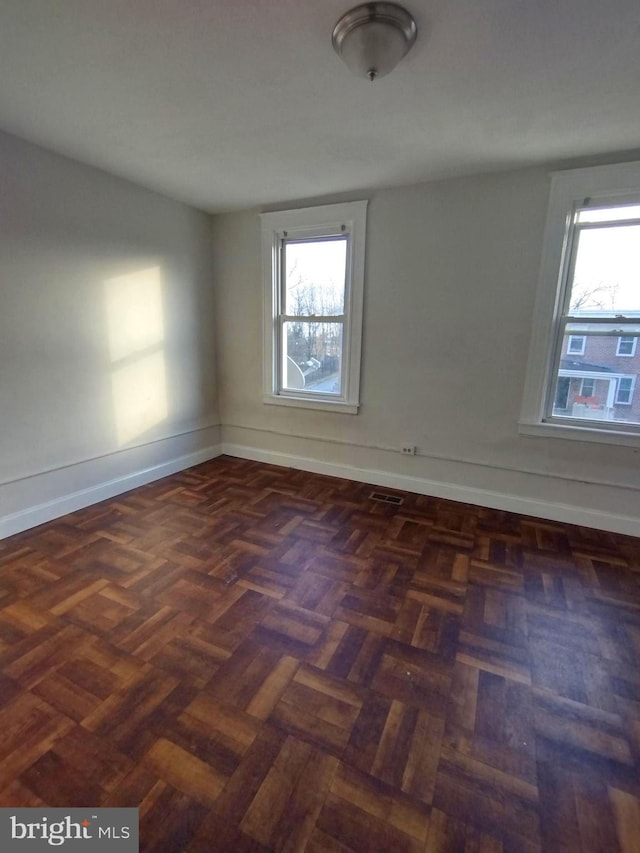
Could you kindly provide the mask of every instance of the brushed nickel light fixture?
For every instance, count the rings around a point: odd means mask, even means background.
[[[386,2],[370,2],[355,7],[342,16],[335,26],[332,35],[332,43],[336,52],[345,62],[352,72],[359,76],[367,77],[372,81],[389,73],[407,53],[416,40],[417,30],[415,20],[404,8],[394,3]]]

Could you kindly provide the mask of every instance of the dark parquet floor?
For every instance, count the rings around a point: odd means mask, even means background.
[[[574,853],[637,853],[640,849],[640,540],[416,495],[405,495],[402,507],[373,502],[363,484],[224,457],[0,542],[0,806],[140,806],[141,851],[249,853],[253,851],[362,851],[366,853]]]

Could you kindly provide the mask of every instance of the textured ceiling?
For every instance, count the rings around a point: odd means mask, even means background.
[[[332,51],[330,36],[335,21],[355,3],[335,0],[2,0],[0,7],[0,128],[212,212],[512,167],[550,160],[640,148],[640,2],[629,0],[405,0],[419,27],[416,48],[390,76],[372,83],[352,76]]]

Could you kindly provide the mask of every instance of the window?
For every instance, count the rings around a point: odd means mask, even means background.
[[[595,382],[595,378],[584,378],[582,381],[581,392],[581,396],[586,397],[594,397]]]
[[[635,377],[621,377],[618,381],[618,386],[615,400],[616,404],[625,405],[630,405],[632,401],[635,382]]]
[[[633,357],[635,355],[637,338],[632,336],[620,336],[618,340],[616,355],[621,356]]]
[[[262,214],[264,294],[264,401],[268,403],[345,412],[355,414],[358,409],[364,273],[364,249],[367,201]]]
[[[639,368],[631,361],[622,373],[617,356],[635,357],[640,329],[640,290],[636,284],[640,275],[640,162],[555,173],[552,177],[545,246],[542,263],[520,427],[521,432],[532,435],[546,435],[640,446],[640,407],[633,403],[633,390]]]
[[[574,354],[583,355],[585,351],[585,346],[586,336],[575,336],[571,335],[573,336],[569,336],[569,342],[567,348],[567,354]]]

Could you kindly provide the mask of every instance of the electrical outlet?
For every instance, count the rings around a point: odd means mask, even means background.
[[[404,445],[401,449],[402,454],[407,455],[415,455],[416,453],[416,446],[410,445]]]

